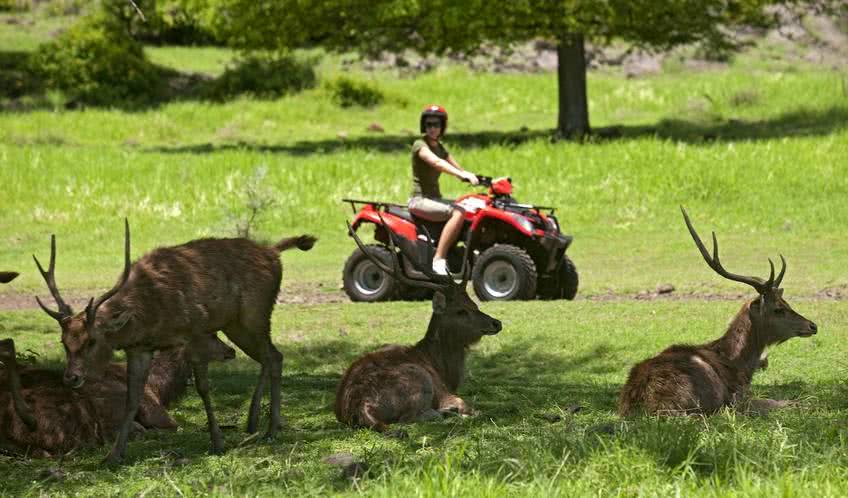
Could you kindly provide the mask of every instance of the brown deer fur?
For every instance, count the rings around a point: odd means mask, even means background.
[[[247,239],[200,239],[178,246],[155,249],[129,265],[129,226],[126,231],[124,274],[114,288],[96,300],[90,301],[85,311],[75,315],[61,299],[53,277],[55,238],[51,238],[51,264],[47,273],[38,265],[59,308],[58,313],[42,305],[45,311],[60,322],[67,360],[64,382],[71,387],[81,387],[89,376],[98,377],[115,350],[125,350],[127,357],[127,397],[126,410],[115,444],[107,458],[107,463],[118,463],[123,459],[131,426],[148,373],[152,351],[187,345],[191,353],[195,385],[206,410],[213,452],[223,452],[223,437],[214,416],[208,392],[208,381],[203,338],[221,330],[238,347],[262,366],[258,384],[252,398],[248,420],[248,431],[255,433],[266,380],[270,380],[271,390],[270,418],[267,437],[274,437],[280,426],[280,392],[282,356],[270,340],[271,315],[280,286],[282,270],[279,253],[293,247],[309,250],[317,239],[307,235],[284,239],[272,246],[261,245]]]
[[[337,419],[341,422],[356,427],[369,427],[381,432],[391,423],[424,420],[449,412],[469,415],[472,411],[461,398],[455,394],[462,381],[466,355],[469,347],[479,341],[482,336],[497,334],[501,329],[501,322],[480,311],[464,290],[453,293],[436,292],[433,299],[433,313],[425,337],[413,346],[391,345],[361,357],[348,368],[337,389],[335,411]]]
[[[433,311],[425,337],[413,346],[391,345],[357,359],[345,373],[337,389],[335,408],[336,417],[340,422],[357,427],[367,427],[382,432],[386,430],[388,424],[430,419],[446,413],[470,414],[471,410],[461,398],[455,394],[462,381],[468,348],[480,340],[482,336],[497,334],[501,329],[501,322],[483,313],[466,293],[466,279],[457,285],[451,277],[443,277],[433,274],[423,267],[418,268],[430,278],[424,282],[405,278],[398,270],[399,264],[392,237],[390,240],[394,269],[389,268],[370,254],[351,228],[350,233],[359,247],[379,268],[408,285],[430,288],[436,291],[433,298]],[[408,255],[412,253],[401,245],[401,252]]]
[[[817,332],[817,325],[795,312],[783,298],[783,290],[779,286],[786,268],[785,263],[779,276],[775,281],[773,264],[770,280],[764,281],[758,278],[735,275],[724,270],[718,258],[717,242],[713,233],[714,247],[712,258],[707,252],[684,211],[684,218],[692,236],[708,264],[718,273],[726,278],[754,286],[760,295],[742,306],[723,336],[716,340],[702,345],[677,345],[669,347],[658,355],[639,363],[632,368],[619,400],[619,413],[624,416],[639,412],[664,415],[695,414],[709,414],[747,399],[754,371],[769,364],[765,353],[768,346],[781,343],[793,337],[809,337]]]
[[[65,453],[75,448],[102,444],[115,436],[122,420],[126,398],[126,366],[122,364],[110,364],[102,378],[88,382],[79,389],[72,389],[64,385],[62,371],[37,368],[18,369],[15,359],[14,342],[10,339],[0,341],[0,359],[4,367],[0,372],[0,441],[5,449],[35,456],[48,456]],[[147,429],[174,429],[176,424],[165,409],[185,391],[191,371],[189,352],[186,346],[156,353],[151,363],[151,373],[133,427]],[[234,358],[235,352],[215,336],[208,336],[209,361],[224,361]]]

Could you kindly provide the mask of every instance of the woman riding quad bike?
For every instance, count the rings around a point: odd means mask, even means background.
[[[419,255],[420,268],[431,268],[435,275],[446,275],[449,270],[460,271],[473,270],[472,278],[477,295],[484,300],[531,299],[535,297],[573,299],[577,289],[577,274],[573,264],[565,254],[572,237],[561,235],[552,209],[518,204],[511,198],[512,188],[510,178],[500,179],[493,183],[489,177],[480,177],[463,169],[440,141],[448,125],[448,112],[440,105],[427,105],[421,113],[419,123],[422,137],[414,142],[412,149],[412,194],[406,207],[387,203],[349,200],[356,214],[356,203],[366,204],[352,224],[355,231],[363,221],[377,224],[376,238],[384,245],[368,246],[379,257],[389,258],[389,231],[414,245],[410,254]],[[402,288],[388,277],[358,249],[349,258],[344,271],[344,285],[347,293],[354,301],[375,301],[394,297],[415,298],[418,291]],[[442,198],[438,178],[444,172],[475,185],[479,183],[489,187],[489,195],[466,195],[455,201]],[[463,235],[465,250],[473,250],[469,268],[456,268],[457,262],[466,260],[455,242]],[[427,278],[412,265],[403,265],[410,275]]]
[[[475,294],[483,300],[574,299],[578,288],[578,275],[575,265],[566,253],[573,237],[561,233],[559,223],[554,214],[554,208],[517,203],[512,197],[512,184],[509,178],[494,179],[480,175],[478,184],[488,187],[488,194],[465,194],[454,203],[463,209],[459,243],[452,244],[447,251],[447,270],[460,277],[464,272],[470,272]],[[391,260],[389,236],[396,246],[405,247],[398,255],[405,277],[413,279],[428,279],[426,275],[418,270],[431,262],[435,254],[435,244],[441,240],[445,224],[418,218],[402,205],[378,201],[342,199],[350,204],[355,214],[349,230],[357,231],[365,224],[374,225],[377,244],[365,246],[369,252],[390,266]],[[388,276],[357,247],[348,259],[343,270],[343,289],[353,301],[380,301],[394,299],[415,299],[428,297],[415,288],[407,288]],[[471,252],[463,268],[465,251]],[[417,265],[405,259],[417,257]]]

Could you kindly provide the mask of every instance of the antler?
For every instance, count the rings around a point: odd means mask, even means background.
[[[34,297],[42,309],[49,315],[56,320],[61,322],[64,319],[73,315],[71,307],[65,303],[60,294],[55,281],[55,259],[56,251],[55,234],[51,234],[51,251],[50,260],[47,273],[45,272],[37,257],[33,254],[34,260],[51,293],[59,308],[59,311],[53,311],[44,305],[38,296]]]
[[[125,219],[125,264],[123,272],[120,279],[115,286],[97,299],[96,301],[92,298],[89,302],[86,308],[86,322],[89,327],[93,326],[97,310],[102,304],[116,294],[127,281],[128,279],[131,267],[130,256],[130,231],[127,217]]]
[[[685,209],[681,206],[682,213],[689,232],[707,264],[717,273],[727,279],[747,284],[755,288],[759,294],[763,294],[773,288],[779,287],[784,275],[786,268],[786,262],[781,254],[782,267],[777,279],[775,281],[774,265],[771,259],[769,259],[770,269],[770,274],[769,279],[765,281],[761,278],[750,276],[744,276],[731,273],[724,269],[720,261],[719,257],[717,240],[714,232],[712,232],[713,244],[713,255],[711,256],[692,225],[687,213]]]

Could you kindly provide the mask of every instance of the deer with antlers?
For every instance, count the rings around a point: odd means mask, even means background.
[[[64,385],[61,371],[39,368],[20,368],[17,363],[14,341],[10,339],[0,340],[0,441],[6,449],[35,456],[50,456],[67,452],[75,448],[100,444],[115,436],[120,424],[126,397],[126,365],[110,363],[101,379],[88,381],[79,389],[74,390]],[[151,372],[133,425],[134,429],[174,429],[178,426],[167,410],[168,406],[185,392],[191,369],[188,347],[178,347],[170,350],[157,352],[151,362]],[[216,335],[203,337],[207,343],[208,361],[226,361],[235,357],[235,351],[218,339]]]
[[[392,267],[372,256],[348,224],[349,233],[360,249],[385,273],[409,286],[434,290],[433,311],[425,337],[413,346],[390,345],[357,359],[346,371],[337,389],[335,408],[336,417],[340,422],[356,427],[366,427],[384,433],[392,423],[422,421],[450,414],[471,415],[473,410],[455,393],[463,379],[466,355],[470,346],[476,343],[484,336],[497,334],[501,329],[501,322],[480,311],[466,292],[467,272],[463,271],[463,281],[458,285],[452,277],[433,274],[426,265],[417,264],[414,252],[404,247],[410,243],[399,237],[397,246],[416,268],[427,276],[429,281],[406,278],[401,271],[393,235],[389,232],[390,252],[392,256]],[[466,241],[466,259],[468,250],[468,241]]]
[[[786,268],[786,261],[781,254],[782,267],[776,279],[773,262],[769,259],[771,270],[769,279],[734,274],[724,269],[719,259],[717,239],[713,232],[713,254],[709,253],[693,227],[686,211],[681,207],[686,225],[698,249],[709,267],[724,278],[749,285],[757,291],[758,297],[745,303],[731,322],[723,336],[711,342],[697,346],[673,345],[654,357],[637,364],[632,368],[619,400],[619,413],[624,416],[640,411],[661,415],[706,414],[746,401],[754,372],[767,362],[764,354],[768,346],[781,343],[794,337],[808,337],[817,333],[817,325],[794,311],[783,298],[783,291],[780,287]]]
[[[128,437],[148,375],[152,352],[186,344],[190,351],[196,389],[202,400],[206,411],[213,453],[223,452],[223,436],[215,418],[208,390],[208,368],[203,338],[220,330],[239,348],[261,365],[259,380],[251,401],[247,427],[248,433],[256,432],[266,382],[270,380],[271,399],[269,424],[266,437],[273,438],[279,429],[280,421],[282,355],[273,344],[270,337],[271,314],[280,288],[282,269],[279,258],[281,252],[294,247],[308,251],[317,239],[309,235],[283,239],[275,245],[265,246],[244,238],[224,239],[199,239],[177,246],[154,249],[131,265],[129,225],[125,222],[125,264],[121,277],[114,287],[97,299],[91,299],[83,312],[76,314],[62,299],[55,281],[55,236],[51,236],[51,258],[47,272],[34,256],[37,265],[59,309],[55,312],[37,299],[43,310],[60,323],[67,361],[64,377],[65,384],[73,388],[80,388],[88,377],[99,377],[115,350],[124,350],[127,358],[127,399],[122,422],[115,443],[105,462],[112,464],[119,463],[125,455]]]

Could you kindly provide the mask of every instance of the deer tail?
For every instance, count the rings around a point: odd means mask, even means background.
[[[19,274],[20,273],[14,272],[7,272],[3,271],[5,272],[0,272],[0,283],[6,283],[10,282],[16,278]]]
[[[279,253],[295,247],[303,251],[307,251],[311,249],[317,240],[317,238],[311,235],[306,234],[296,237],[284,238],[273,246]]]

